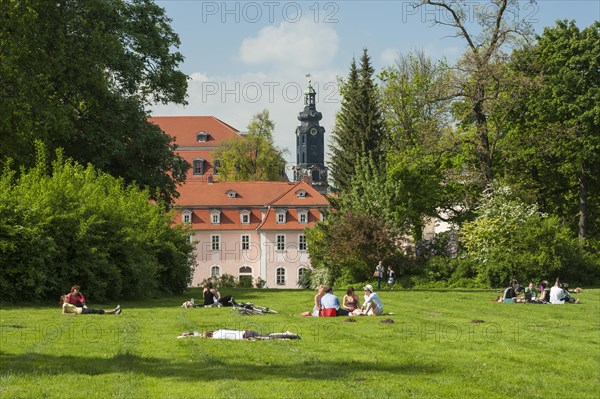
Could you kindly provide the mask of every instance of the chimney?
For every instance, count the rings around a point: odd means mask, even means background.
[[[312,186],[312,178],[309,174],[303,176],[303,181],[309,185]]]
[[[213,177],[212,175],[208,175],[207,178],[207,180],[208,184],[212,184],[213,182]]]

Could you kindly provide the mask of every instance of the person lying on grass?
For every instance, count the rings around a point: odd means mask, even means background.
[[[63,295],[60,297],[61,313],[64,314],[101,314],[99,315],[108,314],[121,314],[122,311],[120,305],[117,305],[117,307],[111,311],[106,312],[105,310],[101,309],[95,309],[87,307],[83,308],[84,307],[78,307],[74,305],[69,303],[67,295]]]
[[[281,333],[275,333],[264,335],[252,330],[238,330],[221,329],[213,331],[206,331],[202,333],[197,332],[183,333],[177,338],[192,337],[197,337],[217,339],[246,340],[260,340],[283,339],[300,339],[300,336],[288,331]]]

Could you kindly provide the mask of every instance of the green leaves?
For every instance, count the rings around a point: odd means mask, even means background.
[[[0,262],[3,266],[0,275],[1,298],[12,300],[20,297],[37,298],[57,297],[75,283],[80,284],[91,298],[97,300],[137,295],[149,295],[160,291],[179,292],[185,289],[191,277],[192,265],[192,246],[187,240],[188,232],[178,227],[171,227],[172,217],[163,207],[150,202],[148,191],[140,190],[90,166],[85,167],[71,161],[63,161],[59,153],[48,175],[44,173],[43,156],[36,168],[22,174],[17,178],[9,169],[3,172],[0,188],[0,249]]]

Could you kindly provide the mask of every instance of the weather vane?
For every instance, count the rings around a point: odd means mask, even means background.
[[[307,78],[309,85],[310,86],[312,82],[311,81],[311,75],[310,73],[306,73],[305,76]]]

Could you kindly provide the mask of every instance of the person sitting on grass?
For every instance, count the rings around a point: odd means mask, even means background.
[[[107,314],[120,314],[123,313],[119,304],[114,310],[106,312],[105,310],[101,309],[95,309],[87,307],[78,307],[68,302],[68,295],[63,295],[60,297],[61,313],[64,314],[98,314],[102,315]]]
[[[333,294],[333,290],[331,286],[326,286],[324,289],[325,295],[321,299],[321,307],[322,313],[326,309],[335,309],[335,316],[347,316],[349,312],[345,309],[341,309],[340,306],[339,298]]]
[[[229,295],[222,297],[218,290],[214,288],[212,282],[209,281],[203,290],[204,306],[233,306],[237,304],[233,298],[233,296]]]
[[[360,309],[357,309],[349,314],[351,316],[364,315],[371,316],[376,315],[374,316],[383,315],[383,305],[378,295],[373,292],[373,287],[369,284],[363,287],[364,295],[364,302]]]
[[[579,301],[571,297],[565,292],[563,284],[561,284],[559,278],[557,278],[555,284],[550,291],[550,303],[553,304],[576,303],[579,303]]]
[[[502,298],[502,302],[505,303],[510,303],[523,302],[526,300],[523,298],[518,298],[517,293],[517,292],[519,285],[518,281],[513,279],[510,284],[505,290]]]
[[[293,333],[288,331],[281,333],[273,333],[266,335],[264,335],[252,330],[238,330],[221,329],[213,331],[206,331],[202,333],[195,332],[183,333],[177,338],[192,337],[197,337],[217,339],[244,340],[260,340],[283,339],[301,339],[299,335]]]
[[[355,310],[360,307],[360,304],[358,296],[355,292],[353,287],[349,287],[346,294],[343,298],[342,306],[345,309],[349,312],[351,312]]]
[[[73,285],[70,292],[67,296],[67,300],[69,304],[74,305],[81,308],[86,308],[86,301],[83,295],[80,291],[80,286],[78,285]]]

